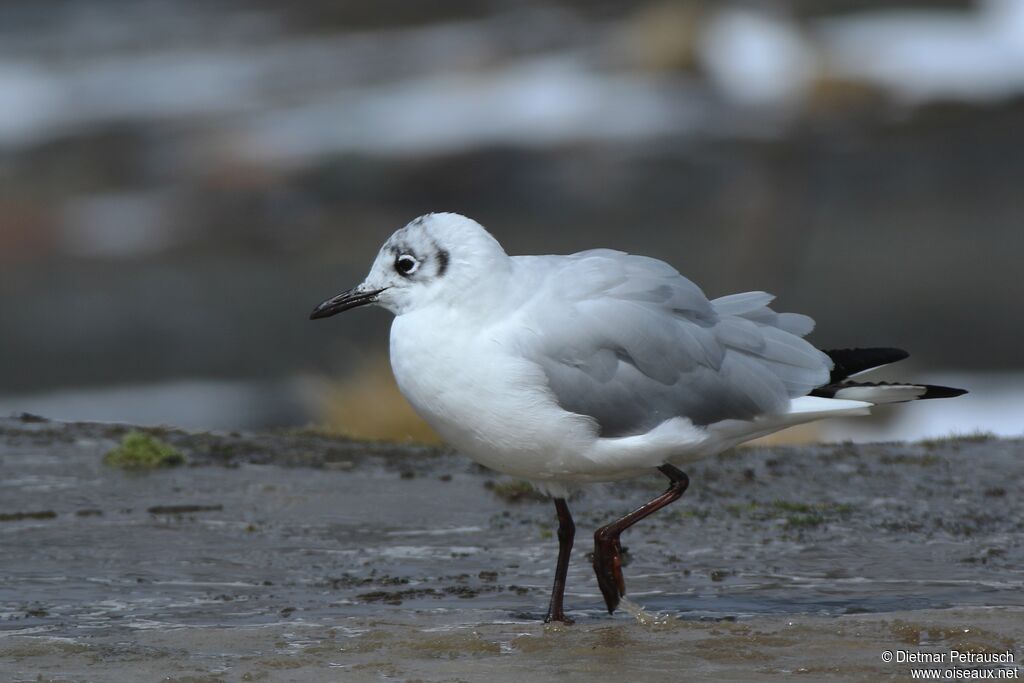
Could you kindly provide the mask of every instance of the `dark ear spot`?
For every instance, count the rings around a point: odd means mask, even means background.
[[[450,260],[450,255],[448,251],[440,248],[437,255],[438,263],[438,277],[443,277],[448,269]]]

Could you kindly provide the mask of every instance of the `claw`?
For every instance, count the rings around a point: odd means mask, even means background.
[[[593,559],[593,564],[599,587],[604,598],[609,614],[613,614],[626,592],[624,578],[621,570],[622,564],[621,548],[618,536],[610,537],[595,536],[595,549]]]

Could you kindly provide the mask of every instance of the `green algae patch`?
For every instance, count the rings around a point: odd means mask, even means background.
[[[107,453],[103,459],[104,464],[122,469],[137,470],[147,470],[172,467],[181,465],[185,463],[185,457],[176,449],[160,439],[139,431],[131,431],[122,438],[120,445]]]
[[[510,503],[517,503],[527,501],[544,501],[548,498],[536,490],[532,485],[525,481],[519,480],[512,480],[496,482],[488,480],[484,483],[484,487],[489,490],[505,502]]]
[[[735,517],[749,517],[750,519],[764,521],[780,518],[786,528],[810,528],[817,527],[840,518],[846,517],[856,511],[852,504],[827,502],[811,503],[778,499],[767,503],[753,501],[742,504],[726,505],[727,512]]]
[[[977,430],[965,433],[952,433],[946,436],[921,439],[916,443],[928,450],[949,446],[958,446],[963,444],[980,443],[984,443],[996,440],[1000,437],[991,431]]]
[[[213,505],[178,505],[158,506],[148,507],[147,512],[154,515],[173,515],[177,516],[202,512],[219,511],[223,511],[223,505],[219,504]]]
[[[39,520],[52,519],[57,516],[56,512],[48,509],[43,511],[26,512],[4,513],[0,513],[0,522],[5,522],[31,520]]]
[[[825,517],[821,515],[813,513],[799,513],[788,515],[785,520],[786,527],[815,527],[821,525],[827,521]]]

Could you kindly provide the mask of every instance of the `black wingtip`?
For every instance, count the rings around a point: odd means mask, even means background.
[[[928,399],[951,398],[961,396],[970,392],[964,389],[933,385],[923,385],[926,391],[919,399]]]
[[[860,382],[845,380],[840,382],[829,384],[815,389],[808,395],[825,398],[831,398],[842,397],[842,391],[846,389],[866,389],[877,388],[881,389],[897,387],[924,389],[924,393],[911,398],[902,399],[894,402],[900,402],[914,400],[952,398],[967,394],[967,390],[936,385],[928,385],[905,382]],[[890,402],[882,400],[878,403],[885,403]],[[871,401],[868,397],[866,400]]]
[[[829,383],[836,383],[862,372],[885,365],[903,360],[909,357],[909,353],[903,349],[888,347],[878,347],[874,348],[857,348],[824,350],[823,352],[831,358],[834,364]]]

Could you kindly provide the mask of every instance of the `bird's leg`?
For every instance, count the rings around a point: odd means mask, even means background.
[[[667,464],[657,468],[670,479],[670,485],[665,492],[644,505],[614,522],[598,529],[595,533],[595,549],[593,557],[593,564],[599,586],[607,606],[609,613],[613,613],[625,592],[625,586],[621,568],[621,549],[619,537],[624,530],[681,497],[689,485],[689,477],[676,467]]]
[[[572,620],[565,616],[563,605],[564,592],[571,551],[573,545],[575,530],[575,525],[565,499],[555,497],[554,501],[559,525],[557,534],[559,541],[559,550],[551,598],[545,622],[556,621],[571,624]]]

